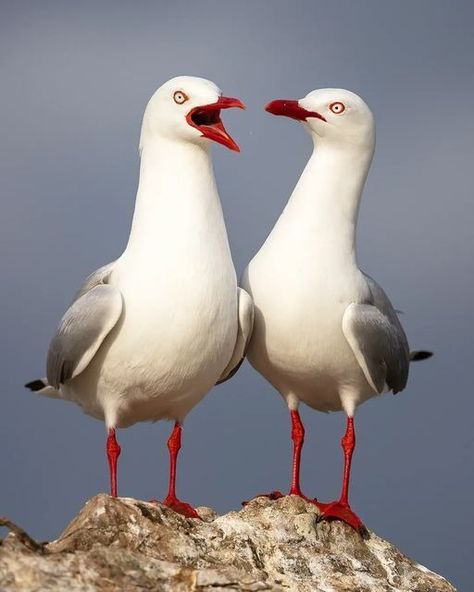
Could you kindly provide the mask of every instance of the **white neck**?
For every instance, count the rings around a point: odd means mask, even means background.
[[[293,227],[293,236],[295,241],[303,241],[314,246],[318,253],[324,252],[330,255],[331,260],[352,264],[356,264],[356,228],[360,199],[374,151],[374,143],[364,148],[352,146],[335,146],[321,141],[315,148],[281,217],[282,222],[287,229]]]
[[[221,246],[228,245],[221,206],[216,187],[209,147],[205,144],[198,144],[161,138],[148,138],[143,147],[141,156],[140,175],[135,208],[129,241],[124,254],[128,257],[153,259],[161,250],[173,251],[175,255],[193,252],[199,253],[203,246],[207,244],[214,249],[216,241]]]

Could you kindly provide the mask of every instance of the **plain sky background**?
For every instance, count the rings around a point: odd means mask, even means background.
[[[286,202],[310,153],[311,141],[297,123],[265,114],[261,107],[272,98],[300,98],[317,87],[345,87],[362,95],[376,114],[378,142],[376,154],[362,202],[358,238],[360,265],[385,287],[396,307],[405,311],[402,319],[413,347],[433,349],[436,357],[413,368],[407,391],[395,397],[388,395],[360,407],[356,420],[358,442],[353,471],[352,505],[369,527],[398,545],[404,552],[452,580],[462,591],[472,588],[474,405],[472,374],[474,171],[474,4],[470,1],[242,1],[47,1],[0,1],[0,59],[1,323],[0,510],[40,539],[56,537],[89,497],[108,488],[103,424],[86,416],[72,404],[41,398],[23,390],[23,382],[42,376],[49,339],[76,289],[89,272],[119,255],[127,240],[137,184],[139,131],[145,103],[158,86],[172,76],[183,74],[211,78],[227,95],[240,97],[248,106],[246,112],[225,112],[222,119],[242,148],[240,156],[216,145],[214,152],[215,169],[238,274],[264,240]],[[287,411],[278,394],[246,363],[233,381],[214,389],[186,420],[179,474],[179,493],[189,502],[228,511],[258,492],[288,487],[291,452]],[[118,484],[121,494],[146,499],[165,495],[168,469],[166,442],[171,424],[140,424],[118,433],[122,449]],[[306,493],[327,501],[339,493],[341,472],[340,438],[346,421],[342,414],[325,415],[303,408],[307,439],[303,455],[303,483]]]

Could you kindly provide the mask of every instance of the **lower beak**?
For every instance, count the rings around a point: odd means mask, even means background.
[[[327,120],[320,114],[314,111],[307,110],[299,105],[299,101],[293,100],[280,99],[272,101],[265,106],[265,110],[270,113],[276,115],[289,117],[301,121],[305,121],[310,117],[321,119],[323,122]]]
[[[186,117],[188,124],[197,129],[201,132],[202,136],[221,144],[234,151],[240,152],[240,148],[230,135],[226,130],[220,118],[220,113],[221,109],[236,108],[245,109],[245,105],[238,99],[234,98],[222,96],[214,103],[198,107],[191,110]]]

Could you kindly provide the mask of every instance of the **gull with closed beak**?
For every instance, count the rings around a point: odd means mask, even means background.
[[[354,414],[357,406],[372,397],[387,391],[398,392],[404,389],[407,381],[410,359],[424,359],[430,352],[410,352],[405,334],[396,313],[384,291],[374,280],[359,269],[356,253],[356,225],[361,195],[373,156],[375,144],[375,124],[373,115],[364,101],[354,93],[340,89],[323,89],[311,92],[301,100],[274,100],[265,109],[274,115],[287,116],[302,123],[313,139],[314,150],[284,210],[267,239],[244,273],[242,284],[253,298],[255,307],[255,326],[248,352],[249,362],[284,396],[291,415],[293,448],[293,463],[290,493],[306,498],[300,488],[300,460],[304,437],[304,429],[298,410],[300,400],[315,410],[326,412],[343,410],[347,416],[347,427],[342,443],[345,458],[341,498],[328,504],[310,500],[319,506],[322,519],[341,519],[363,533],[365,526],[349,506],[349,482],[352,456],[355,446]],[[273,492],[270,496],[279,497],[281,492]]]

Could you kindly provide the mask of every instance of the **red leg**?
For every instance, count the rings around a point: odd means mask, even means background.
[[[121,452],[121,448],[116,439],[115,434],[115,428],[110,428],[108,432],[108,436],[107,440],[106,449],[108,460],[109,465],[110,481],[110,489],[112,497],[117,497],[117,464],[118,458]]]
[[[304,442],[305,431],[298,410],[291,410],[290,413],[292,427],[291,432],[291,438],[293,442],[293,451],[292,474],[290,491],[288,495],[296,495],[308,501],[314,501],[303,494],[300,487],[300,469],[301,453]],[[285,496],[279,491],[273,491],[268,494],[259,494],[262,496],[268,497],[271,499],[278,499]]]
[[[341,495],[339,500],[326,504],[318,502],[316,504],[322,512],[321,519],[325,520],[338,519],[344,521],[362,534],[367,532],[365,526],[357,515],[351,510],[348,500],[350,476],[352,457],[355,447],[356,442],[353,418],[348,416],[346,431],[341,441],[344,454],[344,469]]]
[[[344,453],[344,466],[343,481],[340,500],[341,503],[348,505],[348,499],[350,476],[352,457],[356,442],[353,418],[348,416],[347,423],[346,432],[341,441]]]
[[[168,493],[166,498],[163,503],[175,511],[189,518],[200,518],[199,516],[192,506],[179,500],[176,495],[176,471],[178,454],[181,447],[181,437],[182,427],[177,421],[167,444],[168,446],[170,457],[170,469]]]

